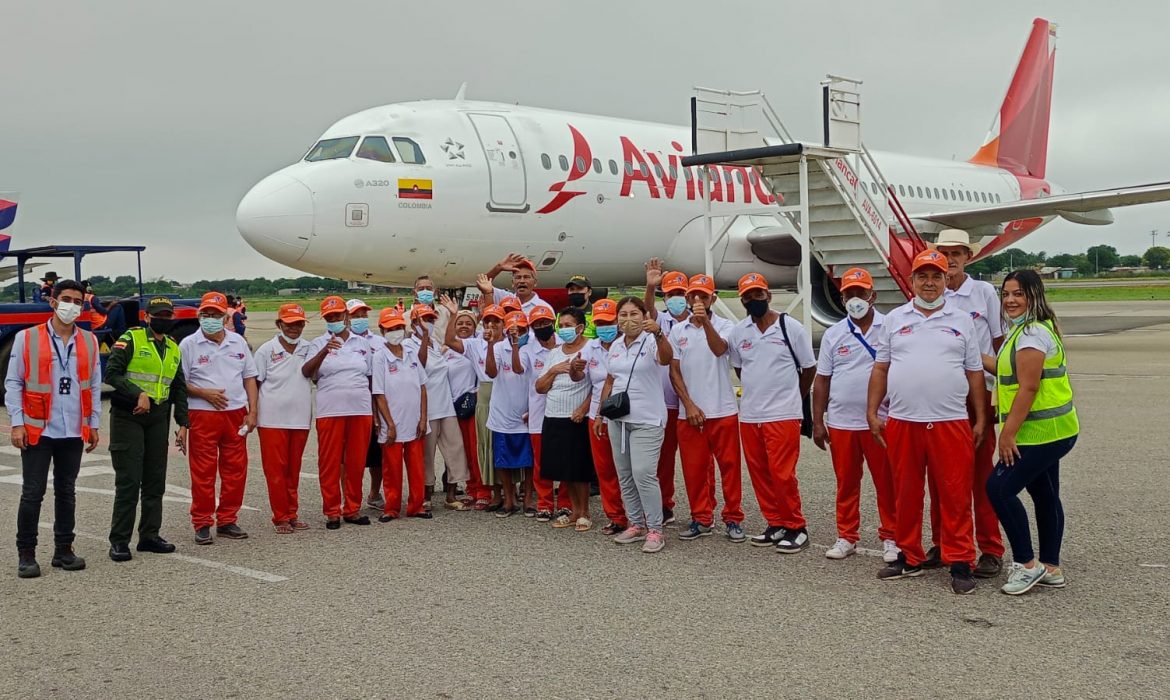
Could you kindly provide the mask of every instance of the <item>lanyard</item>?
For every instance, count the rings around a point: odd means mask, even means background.
[[[847,326],[852,334],[862,345],[868,352],[872,359],[876,359],[876,352],[859,332],[850,319],[847,319]]]
[[[56,337],[50,333],[50,337],[58,363],[64,375],[68,375],[69,369],[68,364],[71,358],[73,346],[66,344],[67,350],[62,359],[62,353],[58,345]]]

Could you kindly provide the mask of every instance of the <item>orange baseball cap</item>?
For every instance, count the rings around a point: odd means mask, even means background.
[[[411,309],[410,313],[412,320],[414,320],[426,317],[433,317],[437,318],[438,314],[431,306],[424,304],[415,304]]]
[[[715,294],[715,284],[713,279],[709,276],[705,274],[696,274],[690,278],[687,289],[687,293],[694,292],[702,292],[711,295]]]
[[[858,287],[866,289],[873,289],[873,279],[869,272],[861,268],[854,268],[848,270],[842,275],[839,289],[843,292],[847,289],[853,287]]]
[[[514,311],[518,311],[522,310],[522,306],[518,298],[512,294],[501,299],[500,306],[506,312],[510,310]]]
[[[505,318],[505,328],[509,329],[513,327],[522,327],[527,328],[529,324],[526,316],[521,311],[514,311],[507,314]]]
[[[947,258],[936,250],[928,249],[916,255],[913,261],[912,268],[913,273],[924,267],[933,267],[945,273],[948,271],[949,267]]]
[[[617,305],[613,300],[607,299],[600,299],[594,303],[592,310],[594,320],[609,321],[614,321],[617,317]]]
[[[345,300],[338,296],[328,296],[321,301],[320,308],[320,314],[323,316],[334,313],[347,313],[346,304]]]
[[[528,320],[530,325],[539,320],[547,320],[555,322],[555,315],[547,306],[535,306],[529,315]]]
[[[301,322],[307,321],[306,315],[302,306],[294,303],[288,303],[280,306],[278,313],[278,320],[286,323]]]
[[[380,328],[388,328],[403,327],[407,324],[402,313],[395,307],[388,307],[381,310],[378,317],[378,324]]]
[[[684,272],[678,271],[669,271],[663,275],[660,286],[662,291],[665,293],[673,291],[687,291],[688,287],[688,279]]]
[[[763,276],[757,273],[749,273],[740,278],[738,285],[738,292],[741,296],[748,291],[755,289],[762,289],[766,291],[769,289],[767,282]]]
[[[228,309],[227,299],[222,293],[216,292],[207,292],[202,297],[198,310],[211,309],[226,313]]]
[[[536,269],[534,263],[530,260],[526,258],[522,258],[520,261],[515,264],[515,268],[526,268],[535,273]]]
[[[482,310],[481,319],[485,319],[490,316],[502,321],[504,319],[506,312],[501,306],[494,304],[489,304]]]

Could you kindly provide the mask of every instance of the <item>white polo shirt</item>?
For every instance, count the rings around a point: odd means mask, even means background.
[[[428,398],[428,421],[436,420],[455,416],[452,392],[448,376],[448,365],[445,355],[437,341],[432,337],[428,350],[425,368],[427,379],[426,383]],[[418,356],[422,341],[415,335],[404,340],[403,347],[412,351]]]
[[[680,409],[679,398],[670,380],[670,370],[669,366],[662,366],[664,399],[668,409]],[[658,310],[656,320],[663,332],[668,338],[675,327],[689,319],[690,313],[688,310],[682,321],[677,319],[666,310]]]
[[[401,443],[415,439],[417,428],[421,418],[421,389],[427,383],[427,374],[416,354],[411,350],[404,347],[402,359],[398,358],[389,350],[377,353],[373,361],[372,394],[385,396],[391,416],[396,428],[396,442]],[[388,437],[386,426],[381,426],[379,440],[385,442]]]
[[[197,331],[183,339],[180,344],[181,364],[186,382],[190,387],[223,389],[228,402],[226,411],[247,407],[247,394],[243,384],[243,379],[256,377],[258,373],[254,359],[243,337],[233,333],[226,333],[222,342],[217,343],[207,338],[203,331]],[[189,410],[216,411],[215,407],[204,399],[189,396]]]
[[[799,388],[799,370],[813,366],[816,362],[812,349],[811,336],[801,323],[790,316],[783,317],[792,349],[785,342],[779,319],[762,333],[750,315],[732,328],[729,341],[732,366],[741,369],[742,396],[740,404],[740,422],[754,424],[803,418],[802,403]],[[799,369],[793,365],[793,351],[799,363]]]
[[[628,346],[624,335],[619,336],[611,345],[606,355],[606,368],[613,381],[610,396],[625,391],[629,394],[630,412],[615,422],[666,426],[667,408],[663,394],[661,365],[657,363],[657,347],[655,337],[643,331]]]
[[[966,420],[968,416],[966,402],[969,388],[966,371],[982,371],[982,360],[974,324],[969,315],[961,309],[951,308],[949,300],[942,308],[927,317],[910,302],[894,309],[885,317],[879,338],[876,362],[889,364],[887,395],[890,403],[889,417],[905,421],[920,422]]]
[[[457,399],[465,393],[478,391],[479,378],[475,361],[466,354],[457,353],[452,348],[447,348],[444,354],[448,367],[448,379],[453,397]]]
[[[670,341],[684,381],[691,398],[707,418],[718,418],[736,415],[738,408],[730,377],[730,348],[721,356],[715,356],[708,343],[705,329],[696,325],[689,319],[676,323],[670,333]],[[735,324],[729,320],[718,316],[709,316],[710,322],[718,335],[728,343]],[[684,418],[686,414],[685,407],[680,402],[679,417]]]
[[[286,351],[278,335],[260,346],[254,356],[259,384],[258,426],[264,428],[299,429],[308,430],[312,424],[312,382],[302,374],[302,366],[309,356],[310,342],[299,337],[293,352]]]
[[[535,387],[536,380],[545,373],[548,367],[548,359],[551,349],[546,348],[533,338],[521,350],[521,357],[525,364],[526,374],[528,381],[528,429],[530,434],[541,434],[544,419],[547,395],[536,392]],[[554,335],[554,348],[559,347],[563,341],[558,337]]]
[[[316,413],[318,418],[363,415],[371,415],[372,410],[369,378],[372,373],[372,359],[374,354],[368,340],[351,332],[340,349],[329,351],[317,371]],[[311,360],[334,337],[327,333],[312,341],[308,356]]]
[[[545,395],[547,400],[545,416],[557,418],[571,418],[573,414],[592,391],[592,384],[586,370],[586,376],[580,382],[574,382],[569,373],[560,374],[555,377],[549,392]],[[545,373],[553,366],[567,360],[571,361],[577,356],[577,352],[566,354],[563,343],[547,353]],[[587,346],[588,342],[578,351],[584,360],[589,356]]]
[[[528,410],[529,378],[524,366],[523,347],[521,351],[519,374],[512,365],[512,345],[507,339],[495,344],[493,349],[498,373],[494,379],[487,426],[491,431],[509,434],[528,433],[528,426],[524,419],[524,415]]]
[[[600,395],[608,376],[608,371],[606,365],[606,358],[608,351],[599,339],[591,339],[585,345],[582,351],[582,358],[587,361],[586,375],[592,386],[591,401],[588,415],[590,419],[597,419],[600,401]]]
[[[833,428],[852,431],[869,430],[866,415],[869,380],[874,362],[874,358],[858,338],[860,336],[876,352],[885,316],[875,309],[872,324],[864,335],[852,320],[845,318],[827,329],[821,340],[817,370],[817,374],[831,378],[825,424]],[[878,414],[884,418],[888,411],[888,401],[883,401]]]
[[[482,337],[478,336],[462,340],[465,349],[463,355],[473,364],[479,383],[492,383],[492,378],[486,375],[486,364],[487,342]]]
[[[945,289],[944,293],[947,305],[965,312],[972,318],[981,354],[995,355],[992,343],[993,339],[1000,338],[1004,335],[1001,313],[1002,308],[1000,298],[992,284],[977,280],[968,275],[958,290]],[[994,387],[995,378],[993,373],[985,373],[985,381],[988,388]]]
[[[534,291],[532,295],[526,302],[521,300],[521,309],[526,316],[530,315],[533,309],[540,305],[555,313],[553,307],[541,298]],[[517,296],[513,293],[502,289],[493,287],[493,300],[495,304],[500,304],[502,300],[510,296]]]

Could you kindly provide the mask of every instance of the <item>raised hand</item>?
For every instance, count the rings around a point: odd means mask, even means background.
[[[458,311],[458,306],[454,300],[448,294],[444,293],[439,296],[439,304],[450,312],[453,317]]]
[[[490,303],[494,295],[494,290],[491,278],[486,275],[481,273],[477,277],[476,283],[477,287],[486,298],[487,303]]]
[[[691,320],[694,325],[701,327],[706,326],[710,319],[705,305],[701,302],[696,301],[692,307],[692,313]]]
[[[661,259],[657,258],[652,258],[645,264],[646,276],[646,282],[647,286],[657,287],[661,282],[663,275],[663,263]]]
[[[661,329],[660,325],[655,321],[650,319],[646,319],[643,324],[643,329],[646,333],[655,334],[659,333]]]

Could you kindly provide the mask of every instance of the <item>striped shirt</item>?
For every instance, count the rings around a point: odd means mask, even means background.
[[[550,389],[546,395],[545,416],[553,418],[569,418],[585,401],[589,397],[593,387],[587,373],[581,381],[575,382],[571,379],[569,372],[556,376]],[[560,346],[549,351],[546,360],[546,368],[551,368],[569,358]],[[578,352],[573,352],[572,357],[576,356]],[[579,352],[585,352],[583,347]]]

